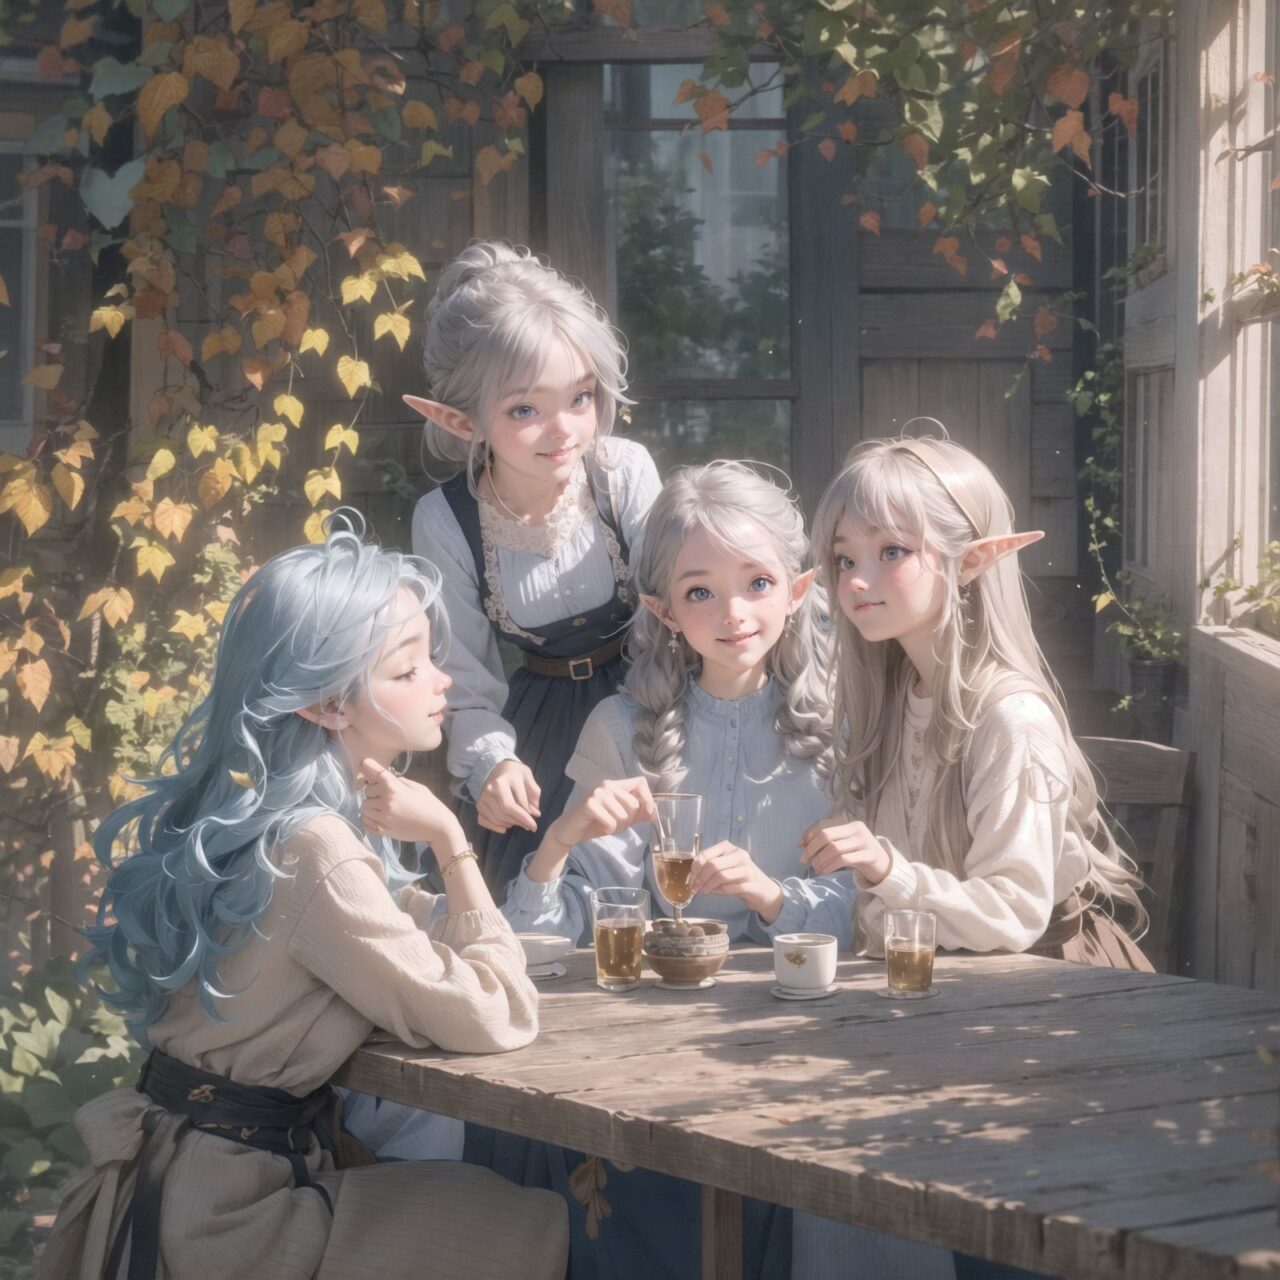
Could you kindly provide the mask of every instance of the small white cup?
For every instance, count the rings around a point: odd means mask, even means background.
[[[775,977],[780,987],[789,992],[804,993],[828,989],[834,981],[837,961],[837,940],[834,935],[819,933],[794,933],[775,936],[773,943]]]

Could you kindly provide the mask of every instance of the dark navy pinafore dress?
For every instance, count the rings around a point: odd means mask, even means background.
[[[601,663],[581,663],[575,675],[553,676],[537,674],[521,664],[509,678],[508,697],[501,713],[516,732],[516,756],[530,768],[541,790],[539,827],[536,833],[514,826],[501,835],[476,828],[475,848],[484,877],[499,905],[505,899],[507,886],[520,870],[525,857],[538,846],[548,826],[561,814],[574,786],[564,772],[583,726],[594,706],[617,691],[624,673],[620,653]],[[501,638],[538,658],[566,661],[582,658],[616,641],[624,634],[634,609],[635,595],[627,583],[616,581],[612,598],[589,610],[535,628],[543,644],[494,624]],[[477,500],[468,489],[465,471],[442,485],[441,490],[466,539],[475,563],[481,608],[486,611],[492,592],[486,573],[483,537]],[[600,519],[616,536],[624,564],[629,562],[629,546],[617,517],[606,471],[588,457],[585,462],[590,491]]]

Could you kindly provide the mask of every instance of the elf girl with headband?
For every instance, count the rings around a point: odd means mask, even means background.
[[[1044,535],[1015,532],[1013,507],[989,469],[968,450],[944,438],[869,440],[856,447],[822,499],[814,524],[814,548],[833,604],[836,650],[834,693],[837,797],[845,812],[808,828],[802,858],[816,873],[851,870],[858,889],[856,924],[860,942],[870,953],[882,954],[886,910],[900,908],[933,911],[941,949],[1026,951],[1086,963],[1150,971],[1150,965],[1118,918],[1140,931],[1147,917],[1138,896],[1140,879],[1107,827],[1091,772],[1069,728],[1062,698],[1034,636],[1016,552]],[[794,1275],[819,1278],[842,1274],[866,1257],[866,1233],[797,1213]]]
[[[460,468],[455,476],[419,501],[413,517],[413,550],[441,567],[454,642],[443,664],[455,683],[447,720],[448,765],[460,794],[474,802],[481,833],[477,846],[487,881],[499,897],[563,806],[573,785],[563,772],[588,714],[621,682],[623,634],[637,602],[630,578],[645,515],[660,486],[654,463],[642,445],[610,436],[617,406],[625,401],[625,360],[619,336],[584,290],[524,251],[496,242],[473,245],[443,271],[430,311],[423,359],[431,398],[405,396],[406,403],[426,417],[425,441],[432,454]],[[508,678],[499,646],[505,642],[519,653],[520,663]]]

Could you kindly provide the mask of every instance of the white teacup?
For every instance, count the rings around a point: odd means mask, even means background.
[[[775,936],[773,946],[775,975],[780,986],[787,991],[802,993],[824,990],[831,986],[835,978],[837,959],[837,940],[834,935],[819,933],[792,933]]]

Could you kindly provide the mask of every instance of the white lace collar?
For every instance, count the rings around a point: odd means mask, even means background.
[[[511,516],[499,505],[481,496],[478,502],[481,527],[486,542],[503,549],[537,554],[548,558],[576,534],[585,522],[596,514],[584,467],[579,465],[547,517],[540,523],[528,523]]]

